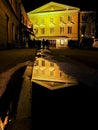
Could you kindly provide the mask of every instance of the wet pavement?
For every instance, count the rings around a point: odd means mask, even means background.
[[[85,66],[78,66],[67,63],[58,63],[60,66],[60,72],[61,70],[64,72],[74,77],[78,80],[78,84],[74,85],[69,85],[71,86],[55,89],[50,89],[50,88],[43,85],[40,85],[39,82],[32,82],[32,126],[34,129],[38,129],[40,125],[40,129],[52,128],[56,128],[55,129],[60,127],[60,129],[64,129],[68,128],[68,130],[71,126],[71,129],[76,128],[77,128],[79,124],[80,127],[84,126],[85,119],[86,121],[87,119],[85,127],[87,125],[89,125],[87,123],[90,118],[91,120],[91,115],[95,115],[97,111],[98,94],[97,83],[97,72],[93,69],[88,68]],[[34,76],[34,80],[38,80],[39,79],[39,75]],[[39,68],[40,70],[42,69],[40,68]],[[95,73],[95,77],[94,75]]]
[[[77,67],[74,65],[66,63],[59,63],[60,65],[60,69],[74,77],[78,80],[78,84],[70,86],[71,87],[65,87],[57,89],[51,90],[46,87],[43,87],[43,86],[33,82],[31,82],[32,72],[33,62],[30,64],[28,64],[26,69],[23,75],[23,80],[22,87],[17,108],[17,112],[15,120],[13,120],[9,123],[8,130],[29,130],[33,129],[36,130],[40,128],[41,129],[53,129],[60,128],[58,129],[75,128],[84,126],[84,122],[88,125],[87,123],[88,119],[91,119],[91,115],[95,115],[97,111],[98,94],[97,85],[97,70],[96,73],[94,69],[87,68],[86,66],[81,66]],[[93,87],[93,82],[95,82],[95,83]]]
[[[38,128],[40,124],[40,128],[42,128],[42,129],[46,127],[46,124],[49,128],[53,127],[58,128],[59,126],[59,125],[65,129],[69,123],[71,128],[71,124],[80,122],[82,119],[85,120],[84,117],[86,117],[90,110],[90,114],[97,110],[92,109],[92,105],[94,109],[97,104],[98,96],[98,92],[97,92],[93,89],[88,88],[88,87],[81,83],[78,85],[66,88],[56,89],[58,90],[52,90],[52,91],[42,86],[32,83],[32,115],[33,127],[36,128],[34,127]],[[74,124],[74,125],[78,126],[75,124]],[[88,118],[89,116],[86,118]]]

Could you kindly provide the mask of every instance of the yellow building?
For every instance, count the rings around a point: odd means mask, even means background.
[[[76,7],[71,6],[58,3],[54,2],[50,2],[30,12],[28,12],[28,15],[32,24],[33,24],[33,30],[35,34],[35,38],[40,40],[45,39],[50,41],[50,45],[58,48],[59,47],[66,47],[68,43],[68,40],[78,40],[79,36],[79,34],[78,30],[79,24],[78,22],[80,9]]]
[[[30,27],[30,22],[24,8],[21,0],[0,0],[0,49],[8,48],[12,48],[17,46],[21,46],[22,37],[21,33],[22,33],[23,26],[21,25],[25,25],[26,27]]]

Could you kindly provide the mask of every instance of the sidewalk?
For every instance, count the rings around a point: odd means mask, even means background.
[[[27,62],[25,62],[21,63],[16,66],[15,66],[7,71],[5,72],[0,73],[0,97],[1,97],[6,89],[8,83],[11,78],[11,77],[15,72],[16,71],[20,68],[24,66],[27,66],[29,62],[28,60]]]
[[[32,88],[31,79],[31,75],[33,64],[31,61],[27,66],[23,76],[23,80],[22,89],[20,95],[18,106],[16,118],[15,120],[11,121],[8,127],[8,130],[30,130],[32,127],[31,112],[32,96]]]

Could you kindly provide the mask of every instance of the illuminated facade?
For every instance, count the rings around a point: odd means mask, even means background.
[[[18,46],[20,46],[22,38],[22,30],[23,26],[21,25],[25,25],[26,27],[31,24],[30,23],[30,22],[24,8],[22,3],[21,0],[0,0],[0,49],[7,48],[12,48]],[[24,21],[23,19],[24,17]]]
[[[66,47],[69,39],[74,40],[78,40],[79,36],[78,27],[79,29],[79,24],[78,22],[80,9],[76,7],[66,5],[54,2],[50,2],[30,12],[28,12],[28,15],[32,24],[33,24],[33,30],[35,34],[35,38],[40,39],[40,40],[45,39],[50,41],[51,46],[60,47]]]

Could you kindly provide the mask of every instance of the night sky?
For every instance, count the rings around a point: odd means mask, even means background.
[[[78,7],[82,10],[88,11],[86,10],[98,11],[97,0],[53,0],[53,2],[55,2],[68,5]],[[27,12],[31,11],[39,7],[44,5],[45,4],[46,4],[52,0],[22,0],[24,7],[26,11]]]

